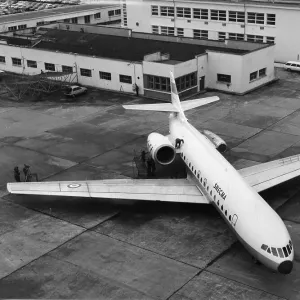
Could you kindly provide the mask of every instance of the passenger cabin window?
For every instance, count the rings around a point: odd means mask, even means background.
[[[216,200],[216,196],[214,194],[213,200],[214,198],[214,202]]]
[[[284,258],[284,256],[283,252],[281,248],[277,248],[277,250],[279,254],[280,257],[283,258]]]
[[[218,199],[217,205],[219,206],[219,201]]]
[[[210,195],[212,196],[212,191],[210,191]]]
[[[199,180],[199,174],[198,172],[197,177]]]
[[[231,215],[229,215],[229,221],[231,221]]]
[[[272,250],[272,254],[277,257],[278,255],[276,249],[277,248],[272,247],[271,250]]]
[[[227,216],[227,210],[225,210],[225,216]]]
[[[283,246],[283,250],[285,257],[288,257],[288,253],[286,248],[284,247]]]
[[[223,206],[222,204],[221,209],[223,212]]]

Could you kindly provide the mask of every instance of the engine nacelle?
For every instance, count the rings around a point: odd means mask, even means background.
[[[171,164],[174,160],[176,156],[176,150],[167,137],[155,132],[149,135],[147,141],[147,146],[150,153],[153,159],[157,162],[162,165],[166,165]]]
[[[217,135],[216,134],[212,132],[207,130],[203,130],[203,133],[207,138],[215,147],[219,152],[224,153],[227,149],[227,145],[225,141]]]

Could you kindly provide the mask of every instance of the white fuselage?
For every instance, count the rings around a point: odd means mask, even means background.
[[[263,264],[272,269],[286,274],[291,271],[294,252],[290,236],[283,221],[277,214],[264,200],[244,179],[239,173],[214,147],[207,139],[207,138],[186,121],[176,117],[175,114],[170,114],[170,133],[173,138],[182,138],[184,142],[181,147],[181,156],[188,168],[195,178],[199,188],[216,208],[240,241],[251,254]]]

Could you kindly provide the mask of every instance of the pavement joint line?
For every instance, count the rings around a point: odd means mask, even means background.
[[[94,270],[87,269],[82,266],[78,265],[74,263],[73,262],[58,258],[58,257],[51,255],[51,253],[46,254],[51,258],[59,262],[63,262],[71,265],[81,270],[86,273],[91,273],[95,275],[97,277],[103,278],[107,281],[114,282],[119,287],[125,287],[144,295],[145,296],[154,300],[160,298],[155,298],[152,296],[150,296],[146,293],[135,288],[124,283],[123,282],[114,280],[114,278],[107,277],[101,274],[101,275],[93,271]],[[52,252],[52,251],[53,250],[49,251]]]
[[[145,248],[141,246],[137,245],[125,240],[111,236],[111,235],[96,231],[94,227],[90,229],[87,230],[100,235],[105,236],[116,241],[124,243],[128,245],[133,246],[140,249],[156,255],[161,256],[176,262],[199,270],[202,270],[203,268],[185,262],[171,257],[166,255],[162,253],[157,252],[153,250]],[[103,224],[98,224],[100,225],[96,225],[95,227],[102,225]],[[107,219],[105,222],[108,221]],[[112,218],[114,217],[113,215]]]
[[[193,276],[188,280],[180,287],[174,291],[171,295],[166,298],[166,300],[170,300],[171,298],[172,297],[178,292],[182,289],[191,281],[195,278],[199,276],[204,270],[205,269],[202,269],[200,270]],[[190,299],[191,298],[183,297],[186,299]]]
[[[282,296],[277,295],[270,292],[266,291],[265,290],[255,286],[253,286],[244,282],[241,282],[236,279],[231,278],[224,275],[219,274],[210,270],[203,270],[207,272],[223,278],[226,278],[227,280],[235,282],[248,287],[254,290],[256,290],[261,291],[265,293],[276,297],[277,298],[288,300],[290,300],[289,299]],[[260,266],[264,267],[263,265]],[[299,292],[298,290],[297,292]]]
[[[7,278],[7,277],[12,275],[20,270],[24,269],[26,267],[30,264],[41,258],[45,256],[52,251],[53,251],[67,243],[79,236],[83,234],[86,230],[83,231],[67,240],[61,244],[52,249],[38,257],[30,261],[24,265],[17,269],[6,275],[1,278],[0,277],[0,281],[1,281]],[[65,221],[64,222],[72,224],[72,223]],[[79,225],[78,227],[80,227]]]

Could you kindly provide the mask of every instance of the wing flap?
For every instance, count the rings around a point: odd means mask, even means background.
[[[8,183],[7,188],[10,193],[17,194],[47,195],[54,196],[67,196],[82,197],[101,198],[124,199],[139,200],[162,201],[176,202],[199,203],[210,203],[200,190],[199,190],[195,184],[186,179],[169,179],[163,180],[159,179],[147,180],[138,180],[120,179],[118,180],[86,181],[67,182],[69,181],[53,182],[42,182],[20,183]]]
[[[240,173],[249,184],[258,192],[260,192],[284,182],[296,177],[300,175],[300,156],[298,155],[288,157],[257,165],[239,170]]]

